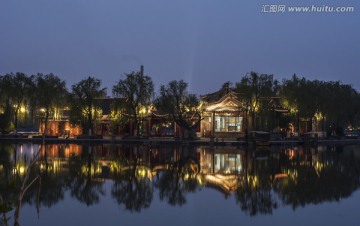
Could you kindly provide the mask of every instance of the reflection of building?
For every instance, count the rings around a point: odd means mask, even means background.
[[[213,149],[203,148],[200,151],[200,159],[201,173],[204,177],[207,186],[214,187],[220,190],[226,194],[228,194],[237,190],[239,183],[239,179],[243,172],[243,153],[238,151],[240,149],[228,148],[222,149],[221,151],[217,151]]]
[[[228,85],[224,85],[219,91],[209,94],[201,96],[201,100],[203,103],[203,110],[204,112],[202,116],[203,118],[201,125],[201,132],[203,137],[235,138],[242,137],[245,128],[243,124],[244,118],[246,113],[241,103],[238,99],[238,94],[233,91]]]

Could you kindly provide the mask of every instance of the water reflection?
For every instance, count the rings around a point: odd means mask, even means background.
[[[111,198],[127,210],[133,212],[140,212],[144,209],[149,208],[157,192],[160,200],[174,206],[186,205],[188,194],[200,192],[202,188],[207,187],[222,193],[225,198],[233,196],[241,210],[248,215],[270,214],[281,205],[288,205],[294,209],[310,204],[316,204],[328,201],[336,201],[349,196],[359,188],[360,164],[360,146],[322,147],[273,147],[272,149],[250,150],[239,147],[232,147],[150,146],[113,145],[109,144],[93,145],[57,144],[47,145],[43,148],[34,144],[0,145],[0,179],[1,209],[3,213],[10,210],[4,207],[10,203],[15,204],[18,185],[37,151],[42,150],[30,177],[35,177],[40,171],[41,181],[31,186],[24,195],[23,202],[30,205],[51,207],[64,200],[64,195],[68,190],[71,197],[88,206],[98,204],[106,193],[104,186],[105,181],[112,180]]]

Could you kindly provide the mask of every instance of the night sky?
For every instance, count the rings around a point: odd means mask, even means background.
[[[345,84],[351,84],[360,91],[360,0],[329,0],[325,1],[295,0],[113,0],[0,0],[0,74],[19,71],[29,74],[52,72],[67,82],[68,87],[90,75],[102,80],[110,96],[112,86],[127,73],[139,70],[142,63],[145,68],[145,74],[153,78],[156,92],[160,85],[175,79],[183,79],[189,83],[190,91],[199,94],[204,94],[216,91],[225,81],[236,82],[247,73],[253,71],[260,73],[274,74],[277,79],[289,78],[295,73],[299,76],[311,79],[340,81]],[[334,13],[325,12],[297,13],[287,11],[289,6],[350,6],[354,7],[354,12]],[[286,5],[286,12],[263,12],[268,10],[270,5]]]

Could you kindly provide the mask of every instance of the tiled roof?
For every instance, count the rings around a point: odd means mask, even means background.
[[[233,94],[237,95],[237,94],[233,89],[228,87],[229,86],[224,86],[219,90],[213,93],[202,95],[200,95],[200,99],[205,102],[209,103],[213,103],[218,101],[222,98],[228,94]]]
[[[121,101],[122,103],[126,103],[126,99],[124,98],[107,98],[103,99],[101,99],[100,98],[99,105],[102,111],[103,116],[104,115],[109,115],[111,112],[111,105],[116,101]]]

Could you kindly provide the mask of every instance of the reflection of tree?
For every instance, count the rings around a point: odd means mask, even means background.
[[[357,146],[343,148],[340,152],[336,147],[326,150],[303,149],[302,147],[290,148],[292,153],[283,150],[269,151],[265,153],[248,151],[241,155],[241,171],[232,182],[238,186],[234,196],[242,211],[251,216],[262,214],[271,214],[279,204],[289,205],[295,209],[310,204],[316,204],[328,201],[337,201],[352,194],[360,185],[360,163]],[[195,192],[201,187],[199,158],[196,149],[186,148],[169,148],[163,153],[160,148],[155,151],[141,147],[131,147],[127,149],[114,149],[101,164],[112,162],[109,166],[114,184],[111,190],[112,198],[132,212],[138,212],[150,206],[153,198],[154,189],[158,189],[160,200],[174,206],[181,206],[186,204],[186,195],[190,192]],[[85,146],[80,155],[73,155],[68,160],[68,165],[55,171],[51,169],[54,165],[50,156],[48,167],[40,171],[39,166],[43,161],[37,161],[28,173],[28,185],[41,173],[41,181],[37,181],[31,186],[25,186],[27,191],[23,193],[22,203],[35,204],[50,207],[64,199],[64,195],[68,190],[73,198],[87,205],[93,205],[99,202],[104,192],[97,159],[104,155],[95,155],[90,147]],[[10,145],[2,145],[0,149],[0,214],[7,213],[18,205],[18,198],[25,175],[16,166],[30,166],[33,156],[16,153],[16,146]],[[1,215],[0,226],[7,216]],[[154,171],[158,174],[153,177]],[[228,167],[225,162],[224,168]]]
[[[11,155],[14,151],[12,150],[15,148],[9,145],[1,145],[0,154],[0,165],[2,166],[2,170],[0,172],[0,194],[3,198],[5,202],[9,201],[11,196],[14,194],[8,190],[9,185],[13,182],[11,177],[11,173],[13,169],[13,164],[11,159]]]
[[[26,155],[23,155],[18,163],[17,160],[17,147],[14,150],[14,164],[15,188],[16,194],[14,198],[14,203],[15,208],[14,217],[14,226],[19,226],[19,219],[22,206],[23,202],[27,199],[28,193],[27,193],[34,183],[41,180],[40,174],[39,167],[37,163],[37,160],[40,155],[40,150],[38,150],[34,156],[30,157]],[[40,146],[44,146],[44,143]]]
[[[13,164],[11,160],[11,155],[14,151],[13,152],[14,147],[9,145],[1,145],[0,154],[0,166],[2,166],[2,170],[0,172],[0,225],[8,225],[9,218],[6,214],[12,210],[13,210],[13,204],[15,197],[15,186],[14,182],[15,182],[11,176],[11,172],[13,168]]]
[[[56,175],[55,173],[48,171],[46,171],[42,173],[41,182],[41,186],[40,191],[41,191],[39,199],[40,203],[40,205],[42,204],[47,207],[50,207],[54,205],[60,201],[64,199],[65,185],[63,178],[61,178],[61,175]]]
[[[70,194],[81,202],[86,204],[87,206],[99,203],[100,199],[100,195],[98,194],[104,195],[105,193],[102,186],[104,181],[98,179],[94,179],[92,173],[93,173],[92,166],[95,162],[93,159],[93,153],[91,149],[87,152],[85,146],[83,152],[83,158],[80,156],[71,156],[69,159],[69,176],[68,185],[70,189]]]
[[[159,174],[159,178],[157,186],[159,189],[160,200],[164,200],[166,198],[169,204],[174,205],[178,205],[180,206],[186,203],[186,199],[185,199],[183,183],[182,183],[179,171],[173,169],[169,171],[164,171]]]
[[[64,194],[66,185],[65,182],[65,177],[63,173],[57,172],[54,168],[53,164],[48,164],[54,161],[53,159],[49,159],[46,153],[48,151],[44,150],[52,146],[53,145],[45,145],[43,151],[43,155],[38,163],[41,163],[41,176],[40,187],[36,186],[31,187],[28,191],[25,198],[24,198],[29,205],[35,204],[39,206],[43,205],[47,207],[51,207],[60,201],[64,199]]]
[[[113,187],[111,191],[113,198],[115,198],[118,204],[124,204],[126,209],[130,210],[131,212],[135,211],[136,212],[140,212],[142,208],[147,208],[151,205],[153,191],[150,183],[147,178],[135,178],[129,175],[132,172],[125,172],[124,178],[117,178],[114,183]]]
[[[273,197],[271,176],[276,168],[273,163],[273,162],[268,159],[264,160],[257,160],[255,152],[252,159],[251,157],[252,162],[250,172],[248,172],[248,155],[245,155],[245,170],[245,176],[240,182],[240,184],[235,194],[235,197],[241,208],[243,212],[250,214],[250,216],[254,216],[258,214],[271,214],[273,210],[277,208],[278,205],[274,197]]]
[[[273,197],[273,194],[270,188],[259,186],[253,187],[246,183],[241,186],[240,187],[235,194],[236,199],[240,206],[243,211],[250,214],[252,216],[259,214],[271,214],[273,209],[277,207],[277,203]]]
[[[148,208],[150,206],[153,196],[153,191],[151,183],[149,179],[146,174],[146,166],[141,167],[141,161],[136,155],[132,161],[125,159],[121,156],[117,163],[119,167],[117,171],[113,173],[114,184],[111,191],[112,197],[115,198],[119,205],[123,204],[127,210],[139,212],[144,208]]]
[[[165,170],[159,173],[158,176],[159,179],[155,185],[159,190],[160,200],[167,199],[167,202],[171,205],[177,205],[181,206],[186,203],[185,193],[190,192],[195,192],[199,185],[196,176],[200,169],[200,165],[198,160],[192,156],[192,151],[185,150],[187,157],[181,158],[176,162],[172,162],[169,170]]]
[[[338,201],[342,198],[348,197],[360,186],[359,171],[360,162],[354,156],[354,151],[350,151],[347,155],[335,152],[329,153],[321,153],[316,155],[317,160],[307,164],[303,164],[298,157],[290,170],[297,172],[297,177],[289,177],[276,186],[275,189],[285,204],[290,204],[294,208],[311,203],[317,204],[326,201]]]

